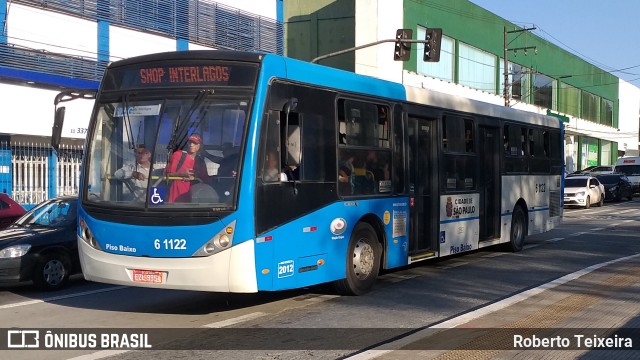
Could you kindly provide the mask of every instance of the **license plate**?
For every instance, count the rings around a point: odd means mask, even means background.
[[[163,283],[163,272],[159,271],[142,270],[134,269],[133,272],[133,282],[154,283]]]

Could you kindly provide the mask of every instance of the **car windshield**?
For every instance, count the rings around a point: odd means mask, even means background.
[[[14,223],[14,225],[22,227],[61,227],[73,224],[77,221],[77,199],[54,199],[52,200],[48,200],[29,211]]]
[[[152,207],[156,210],[174,208],[225,208],[233,205],[235,191],[238,187],[240,154],[247,121],[250,98],[223,96],[206,90],[183,95],[146,100],[137,99],[134,94],[121,95],[116,101],[106,101],[99,106],[96,122],[88,149],[84,199],[89,202],[121,207]]]
[[[621,181],[621,177],[617,175],[608,175],[604,176],[598,176],[598,180],[599,179],[601,183],[606,184],[616,184]]]
[[[616,165],[615,170],[620,173],[624,174],[628,176],[636,176],[640,175],[640,165]]]
[[[589,179],[583,178],[569,178],[565,179],[565,187],[586,187],[587,185],[587,180]]]

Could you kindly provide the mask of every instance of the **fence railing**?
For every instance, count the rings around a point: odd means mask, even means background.
[[[77,195],[79,190],[79,184],[82,156],[82,146],[62,145],[57,155],[48,144],[40,143],[27,143],[13,142],[0,144],[0,152],[8,155],[0,157],[0,167],[10,170],[1,175],[5,176],[4,183],[10,182],[11,196],[15,201],[23,205],[34,205],[55,196],[70,195]]]

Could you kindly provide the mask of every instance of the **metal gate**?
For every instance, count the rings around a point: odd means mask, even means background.
[[[68,195],[77,195],[79,190],[79,182],[81,169],[82,153],[82,146],[67,146],[61,145],[58,153],[56,185],[56,192],[57,196]]]
[[[82,148],[78,146],[61,146],[56,163],[51,157],[52,149],[48,144],[26,143],[11,143],[12,196],[16,202],[24,205],[29,204],[37,204],[47,199],[51,196],[78,195],[78,190],[82,156]]]

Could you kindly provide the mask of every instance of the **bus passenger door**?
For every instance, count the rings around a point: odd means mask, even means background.
[[[500,237],[500,215],[501,193],[501,182],[499,162],[501,148],[498,128],[493,127],[479,126],[479,149],[480,173],[478,177],[478,186],[480,194],[480,206],[479,210],[480,222],[480,228],[479,241],[495,239]]]
[[[436,130],[436,119],[420,118],[409,115],[407,133],[410,196],[414,202],[410,209],[410,230],[409,253],[411,260],[415,261],[433,256],[437,248],[437,208],[438,204],[437,187],[437,159],[434,149]]]

